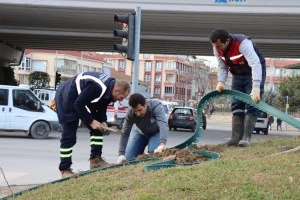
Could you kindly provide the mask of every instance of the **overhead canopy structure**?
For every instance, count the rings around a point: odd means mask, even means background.
[[[141,23],[141,53],[150,53],[188,55],[212,55],[212,49],[209,39],[210,32],[217,28],[224,28],[233,33],[242,33],[251,37],[257,44],[266,57],[300,58],[300,1],[295,0],[285,1],[274,0],[270,1],[254,0],[250,1],[212,0],[193,0],[187,1],[155,0],[151,1],[143,0],[128,1],[130,0],[111,0],[107,1],[97,0],[39,0],[35,1],[17,0],[0,0],[0,42],[19,49],[63,49],[67,50],[109,52],[113,51],[113,43],[120,43],[119,39],[113,38],[113,30],[117,28],[113,20],[114,14],[126,14],[134,11],[136,6],[140,6],[142,10]]]

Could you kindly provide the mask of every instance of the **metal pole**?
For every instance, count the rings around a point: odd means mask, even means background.
[[[288,107],[289,103],[288,98],[290,97],[286,96],[286,106],[285,104],[286,108],[286,114],[288,114]],[[286,124],[286,130],[287,128],[287,122]]]
[[[139,76],[139,61],[140,43],[140,38],[141,20],[141,9],[140,7],[136,7],[135,12],[135,39],[134,46],[135,44],[134,53],[134,62],[133,69],[132,86],[132,93],[133,93],[137,92]]]

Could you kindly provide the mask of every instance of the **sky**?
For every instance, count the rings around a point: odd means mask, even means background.
[[[215,56],[197,56],[197,58],[201,58],[207,60],[205,63],[207,65],[211,67],[211,68],[219,66],[217,64],[217,60]]]

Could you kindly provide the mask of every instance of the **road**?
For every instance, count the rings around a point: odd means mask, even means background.
[[[0,132],[0,166],[4,172],[6,179],[10,185],[16,185],[39,184],[45,183],[59,179],[60,175],[58,168],[59,160],[59,147],[60,133],[58,132],[51,133],[50,137],[45,140],[35,140],[27,137],[22,133],[8,133]],[[89,135],[87,129],[80,128],[77,135],[77,143],[73,150],[73,163],[72,168],[76,171],[88,170],[89,164]],[[229,125],[208,121],[208,128],[204,132],[199,142],[201,144],[215,144],[222,143],[228,140],[231,134]],[[108,163],[115,163],[117,156],[119,136],[120,135],[112,134],[104,138],[103,158],[104,157]],[[167,145],[168,148],[186,141],[193,133],[183,129],[179,129],[179,131],[170,131],[169,138]],[[283,137],[299,135],[299,132],[283,132],[271,131],[269,135],[261,135],[253,134],[253,140],[275,137]],[[0,172],[0,187],[7,186],[3,174]]]

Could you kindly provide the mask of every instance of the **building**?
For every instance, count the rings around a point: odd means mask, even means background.
[[[267,68],[266,69],[266,73],[265,90],[276,90],[283,79],[284,78],[288,76],[296,75],[300,75],[300,59],[285,59],[267,58],[266,60],[266,64]]]
[[[202,95],[209,91],[208,88],[208,77],[209,69],[201,59],[192,59],[186,56],[166,55],[140,54],[139,59],[139,80],[149,84],[149,90],[153,98],[156,98],[169,101],[178,101],[186,103],[190,100],[194,99],[198,99],[199,94]],[[132,76],[133,70],[133,62],[125,59],[124,57],[119,54],[113,53],[106,53],[102,54],[105,58],[103,60],[111,64],[116,71]]]
[[[66,51],[44,50],[33,50],[25,50],[24,56],[20,66],[15,67],[15,78],[22,84],[28,84],[29,74],[35,71],[39,71],[46,72],[50,77],[50,87],[54,87],[55,81],[55,77],[56,71],[60,73],[62,81],[67,79],[75,75],[75,74],[87,71],[94,71],[103,72],[106,68],[110,69],[113,67],[108,63],[103,61],[101,55],[91,52]]]

